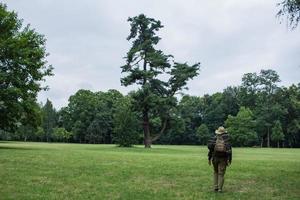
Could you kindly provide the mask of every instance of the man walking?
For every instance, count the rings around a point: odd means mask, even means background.
[[[232,160],[232,150],[231,146],[227,132],[224,127],[221,126],[215,131],[216,135],[211,138],[208,143],[208,150],[209,148],[208,157],[208,162],[210,166],[212,162],[213,163],[214,173],[214,191],[218,192],[222,192],[222,190],[224,182],[224,177],[226,169],[226,167],[230,165]]]

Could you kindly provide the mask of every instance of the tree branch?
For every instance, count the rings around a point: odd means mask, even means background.
[[[162,128],[159,134],[152,138],[151,141],[153,142],[160,138],[160,137],[164,132],[167,126],[167,121],[169,120],[165,119],[163,123]]]

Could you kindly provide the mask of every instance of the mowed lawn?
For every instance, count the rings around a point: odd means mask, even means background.
[[[172,199],[296,199],[300,199],[300,149],[233,148],[233,165],[227,169],[224,190],[222,194],[212,192],[212,168],[207,165],[207,148],[203,146],[177,146],[155,145],[150,149],[144,149],[141,145],[133,148],[119,148],[114,145],[105,145],[42,143],[0,142],[0,199],[104,199]]]

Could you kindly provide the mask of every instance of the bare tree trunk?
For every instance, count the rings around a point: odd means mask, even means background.
[[[261,141],[260,147],[262,148],[263,146],[263,138],[262,136]]]
[[[277,145],[278,149],[280,147],[279,142],[278,140]]]
[[[145,148],[151,148],[151,140],[150,131],[149,122],[149,118],[148,114],[149,110],[146,104],[143,109],[143,124],[144,138],[144,142]],[[145,59],[144,57],[143,69],[145,73],[146,71],[147,73],[147,63]],[[144,75],[143,86],[146,84],[147,80],[145,76]],[[146,57],[146,52],[144,52],[145,54],[144,56]],[[146,96],[148,95],[147,93]]]
[[[270,139],[269,126],[267,129],[267,146],[269,149],[270,145]]]
[[[144,109],[143,114],[143,124],[144,138],[144,142],[145,148],[151,148],[151,144],[150,129],[149,124],[148,109],[146,109],[148,108]]]

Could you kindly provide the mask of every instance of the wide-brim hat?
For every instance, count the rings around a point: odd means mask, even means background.
[[[215,132],[216,134],[220,134],[227,133],[227,132],[223,126],[220,126]]]

